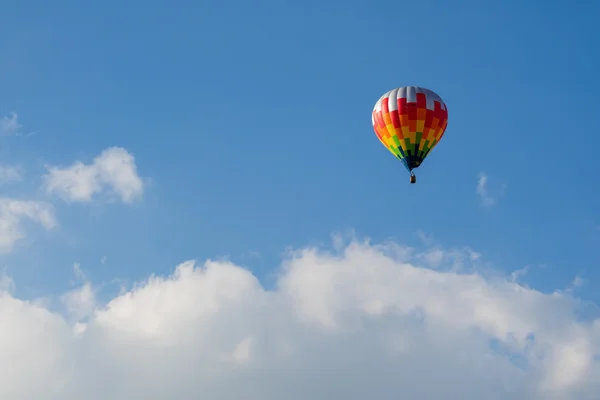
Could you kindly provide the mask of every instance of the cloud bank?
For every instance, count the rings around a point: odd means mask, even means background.
[[[81,287],[61,296],[68,318],[37,303],[21,301],[7,292],[0,296],[0,325],[11,329],[0,330],[0,367],[4,384],[0,386],[0,398],[15,399],[221,399],[226,400],[385,399],[597,399],[600,365],[595,357],[600,343],[599,321],[582,321],[578,312],[581,303],[567,292],[544,294],[522,286],[508,278],[477,272],[481,258],[469,249],[435,249],[443,254],[434,260],[437,269],[428,266],[428,254],[394,243],[374,244],[353,240],[330,250],[308,248],[291,252],[279,270],[276,286],[268,291],[250,271],[228,262],[182,262],[169,277],[154,276],[100,305],[93,289],[77,265]]]
[[[0,276],[0,399],[22,400],[189,399],[233,400],[410,399],[597,399],[600,388],[600,320],[581,317],[582,302],[573,293],[585,282],[577,276],[565,290],[545,294],[518,284],[526,269],[505,276],[491,271],[479,253],[469,248],[446,249],[436,244],[433,236],[418,232],[426,249],[418,250],[396,243],[375,244],[336,236],[332,249],[305,248],[290,252],[278,271],[275,287],[267,289],[249,270],[229,262],[209,260],[201,264],[191,260],[180,263],[170,276],[152,276],[104,302],[103,283],[91,283],[78,263],[73,267],[77,286],[53,299],[40,301],[18,299],[19,285],[3,272]],[[128,204],[143,196],[144,186],[130,152],[115,146],[102,152],[89,165],[79,161],[67,167],[49,166],[43,189],[69,202],[89,202],[105,193]],[[51,203],[0,197],[0,253],[10,253],[28,221],[50,230],[58,224]],[[2,133],[16,133],[21,127],[15,114],[2,120]],[[486,188],[486,175],[481,175],[477,191],[485,205],[493,205]],[[8,182],[20,179],[15,171],[0,169],[0,181]]]

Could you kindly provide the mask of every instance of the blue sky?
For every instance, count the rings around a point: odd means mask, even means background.
[[[50,256],[53,262],[27,278],[33,286],[51,290],[63,283],[73,261],[81,262],[99,280],[161,272],[185,258],[227,256],[268,273],[286,246],[328,241],[332,231],[351,228],[378,241],[390,237],[415,244],[417,229],[433,234],[445,246],[471,246],[505,269],[518,269],[528,265],[546,265],[544,269],[530,271],[529,284],[550,291],[581,274],[591,281],[585,291],[592,298],[600,240],[599,192],[595,183],[600,164],[593,156],[597,137],[593,122],[586,122],[595,111],[598,61],[591,50],[598,36],[593,28],[592,5],[568,8],[566,3],[550,2],[541,14],[539,4],[510,2],[491,7],[472,2],[327,2],[276,2],[272,1],[220,3],[180,2],[176,7],[157,1],[82,7],[71,1],[49,6],[42,2],[13,2],[2,25],[1,108],[4,114],[16,111],[24,130],[38,132],[31,137],[3,138],[3,159],[28,165],[28,176],[38,174],[46,163],[68,166],[76,159],[86,163],[107,146],[121,146],[134,153],[140,174],[153,180],[142,203],[132,208],[58,205],[61,222],[60,238],[36,235],[37,249],[17,256],[33,269]],[[413,84],[436,90],[448,104],[450,121],[445,139],[419,171],[419,185],[409,186],[403,166],[381,148],[370,126],[370,110],[380,95],[391,88]],[[479,172],[488,174],[488,192],[499,200],[495,206],[482,210],[475,191]],[[79,237],[78,246],[68,247],[66,236]],[[248,251],[261,253],[261,260],[242,257]],[[110,261],[102,269],[98,263],[103,255]],[[573,144],[564,137],[578,137]]]
[[[544,293],[567,289],[577,276],[582,283],[575,293],[584,300],[599,302],[600,224],[598,178],[600,162],[595,156],[600,141],[594,121],[598,106],[600,57],[593,50],[600,38],[595,25],[600,6],[586,1],[573,6],[555,0],[544,3],[508,1],[492,5],[473,1],[316,1],[142,2],[83,4],[78,2],[4,1],[0,33],[0,114],[9,119],[16,112],[21,134],[0,137],[2,164],[22,166],[24,179],[2,186],[4,196],[53,204],[57,227],[48,232],[37,224],[24,222],[26,234],[1,261],[16,284],[16,297],[28,299],[57,295],[70,288],[76,262],[95,285],[104,285],[99,296],[114,296],[122,279],[130,285],[153,274],[164,275],[186,259],[226,258],[247,267],[269,288],[287,246],[330,245],[332,233],[354,230],[357,236],[424,248],[471,249],[481,254],[482,263],[508,276],[514,271],[530,266],[519,282]],[[444,138],[417,172],[418,184],[410,186],[405,168],[378,141],[371,127],[371,109],[382,93],[405,84],[431,88],[446,101],[450,122]],[[136,170],[144,183],[143,193],[134,202],[110,201],[100,191],[87,201],[66,201],[42,188],[47,167],[69,168],[76,160],[88,166],[104,149],[119,146],[134,156]],[[483,204],[478,184],[483,176],[491,205]],[[435,241],[424,243],[423,233]]]

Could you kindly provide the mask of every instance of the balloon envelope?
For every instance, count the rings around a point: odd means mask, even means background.
[[[415,86],[407,86],[395,89],[384,94],[376,103],[372,115],[373,127],[377,136],[383,145],[402,162],[411,173],[414,168],[418,168],[431,151],[439,142],[443,136],[448,122],[448,113],[447,108],[440,96],[428,89]]]

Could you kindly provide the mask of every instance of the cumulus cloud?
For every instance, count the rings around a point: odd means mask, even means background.
[[[43,186],[47,193],[56,194],[66,201],[77,202],[88,202],[93,200],[94,196],[105,191],[110,195],[117,198],[126,203],[131,203],[142,196],[144,189],[144,184],[138,173],[133,155],[123,148],[117,147],[112,147],[105,150],[89,164],[85,164],[79,161],[68,167],[62,168],[54,166],[47,166],[48,174],[44,176],[44,182]]]
[[[0,253],[7,253],[11,251],[16,241],[24,238],[23,222],[28,220],[39,224],[48,230],[53,229],[57,224],[52,205],[44,202],[19,200],[7,198],[0,198]]]
[[[0,398],[21,399],[190,399],[194,398],[267,400],[296,399],[443,399],[595,399],[600,388],[600,365],[595,357],[600,345],[600,321],[581,319],[578,314],[579,300],[564,292],[545,294],[521,286],[510,279],[478,273],[475,259],[465,250],[465,258],[475,263],[457,272],[451,263],[434,270],[422,266],[423,252],[393,243],[375,244],[353,240],[331,251],[309,248],[291,252],[281,268],[276,286],[268,291],[250,271],[228,262],[208,261],[201,266],[192,261],[182,262],[170,276],[152,276],[104,304],[95,304],[86,322],[69,322],[62,316],[34,303],[25,302],[5,293],[0,296],[0,325],[12,328],[0,330],[0,369],[4,378]]]

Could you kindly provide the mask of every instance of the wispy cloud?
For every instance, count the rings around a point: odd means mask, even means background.
[[[431,245],[435,242],[433,233],[432,235],[420,229],[416,232],[418,237],[424,245],[430,246]]]
[[[19,181],[23,179],[24,169],[20,166],[0,165],[0,183],[7,183]]]
[[[60,299],[67,311],[69,315],[74,321],[78,322],[91,315],[96,305],[95,291],[91,283],[87,278],[79,263],[75,263],[73,266],[73,273],[75,280],[74,284],[79,284],[80,286],[62,295]]]
[[[10,114],[2,117],[0,121],[0,136],[32,136],[37,132],[23,132],[22,129],[23,127],[19,120],[18,114],[15,112],[11,112]]]
[[[79,287],[68,292],[61,296],[60,300],[66,308],[68,313],[73,320],[80,321],[91,315],[94,310],[96,304],[95,293],[93,288],[90,282],[85,282]]]
[[[510,276],[511,276],[511,281],[516,283],[522,278],[526,276],[530,269],[529,265],[526,266],[520,269],[513,271]]]
[[[13,250],[14,243],[25,237],[22,225],[24,220],[28,220],[33,221],[41,225],[48,230],[56,227],[57,223],[52,205],[43,202],[18,200],[7,198],[0,198],[0,253],[7,253]]]
[[[73,273],[75,277],[76,281],[84,281],[86,280],[86,276],[79,263],[74,263],[73,268]]]
[[[585,280],[579,275],[577,275],[570,284],[567,288],[566,291],[567,293],[571,293],[583,286],[585,284]]]
[[[13,112],[6,116],[2,117],[0,124],[0,136],[14,136],[19,134],[22,126],[19,122],[17,113]]]
[[[497,202],[497,197],[503,194],[507,187],[507,185],[503,184],[497,196],[492,196],[489,190],[488,185],[488,175],[484,172],[480,172],[478,176],[476,191],[476,193],[480,199],[480,205],[484,207],[490,207],[494,206]]]

